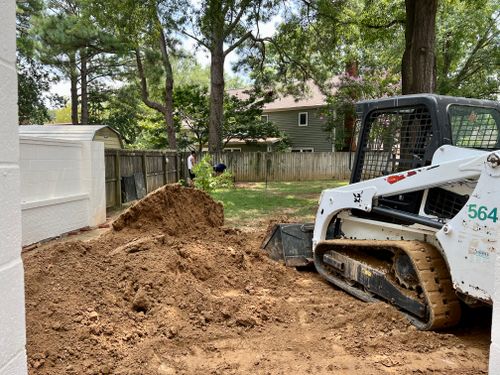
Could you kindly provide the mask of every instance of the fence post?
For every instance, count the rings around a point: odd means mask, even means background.
[[[182,175],[182,157],[181,153],[177,152],[176,155],[175,159],[176,161],[176,178],[177,182],[182,178],[181,173]]]
[[[120,159],[121,155],[119,150],[117,150],[115,154],[115,191],[116,207],[121,207],[122,203],[121,190],[121,166]]]
[[[166,152],[162,152],[162,157],[163,163],[162,161],[163,168],[163,172],[164,184],[165,186],[168,182],[167,161],[167,154]]]
[[[144,178],[144,181],[146,193],[147,195],[149,192],[148,188],[147,169],[147,155],[148,154],[144,153],[142,155],[142,166]]]
[[[265,189],[267,192],[268,185],[269,171],[271,163],[271,159],[269,154],[267,151],[264,155],[265,163]]]

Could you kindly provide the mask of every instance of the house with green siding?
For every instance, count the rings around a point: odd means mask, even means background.
[[[302,98],[296,98],[290,95],[281,96],[272,102],[264,105],[263,112],[263,119],[277,125],[279,129],[286,133],[290,142],[290,152],[328,152],[333,151],[333,138],[331,132],[325,131],[326,116],[324,114],[326,106],[326,98],[321,92],[318,87],[311,82],[307,84],[308,88],[307,92]],[[246,144],[243,142],[229,142],[226,146],[225,150],[230,151],[273,151],[273,145],[280,141],[277,139],[269,139],[256,142],[252,144]],[[242,90],[229,90],[229,93],[238,96],[244,95]]]

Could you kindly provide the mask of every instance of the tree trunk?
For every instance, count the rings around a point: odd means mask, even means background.
[[[87,82],[88,76],[88,72],[87,65],[88,61],[85,50],[81,55],[81,76],[80,80],[81,82],[81,124],[86,125],[88,124],[89,120],[88,95],[88,86]]]
[[[166,110],[164,114],[166,124],[167,132],[168,143],[170,149],[177,150],[176,134],[175,127],[173,112],[174,108],[173,99],[173,89],[174,85],[173,76],[173,72],[167,48],[166,43],[165,35],[162,27],[160,25],[160,46],[162,53],[162,57],[165,73],[165,108]]]
[[[173,116],[173,80],[172,75],[168,73],[172,69],[169,62],[170,70],[165,66],[166,70],[165,93],[165,105],[156,102],[149,99],[149,94],[146,76],[144,71],[144,67],[142,63],[140,51],[137,49],[135,52],[136,57],[137,69],[140,80],[141,94],[142,101],[149,107],[163,114],[166,124],[168,144],[171,149],[177,149],[176,138]],[[165,46],[160,39],[160,43],[162,46],[162,53]],[[166,52],[165,48],[164,52]]]
[[[436,27],[437,0],[405,0],[406,10],[406,18],[405,39],[406,43],[405,50],[402,60],[402,91],[403,95],[417,93],[431,93],[435,91],[436,81],[435,45]]]
[[[223,47],[223,37],[214,39],[214,42],[211,53],[211,79],[210,102],[209,133],[209,152],[214,153],[222,152],[223,116],[224,88],[224,61],[225,59]]]
[[[173,124],[174,122],[172,111],[167,110],[164,116],[167,129],[167,134],[168,148],[171,150],[177,150],[176,134],[175,127]]]
[[[79,124],[78,107],[78,76],[76,66],[76,58],[74,53],[70,53],[69,56],[70,81],[71,85],[71,121],[73,125]]]
[[[356,147],[355,136],[354,138],[355,120],[355,114],[346,113],[344,117],[344,144],[341,151],[349,151],[354,152]],[[358,62],[355,60],[350,60],[346,65],[346,72],[349,77],[358,77]],[[360,98],[352,97],[353,100],[358,100]]]

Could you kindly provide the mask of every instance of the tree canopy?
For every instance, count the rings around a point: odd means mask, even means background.
[[[20,123],[41,123],[50,121],[50,108],[65,107],[57,113],[71,113],[71,123],[106,123],[120,131],[130,147],[208,148],[218,152],[231,138],[252,142],[262,138],[282,136],[274,125],[262,122],[260,115],[270,92],[300,96],[307,95],[308,81],[314,81],[327,96],[326,129],[335,131],[337,149],[348,149],[354,132],[354,103],[361,99],[418,92],[435,92],[439,94],[495,99],[500,95],[498,69],[500,57],[499,13],[495,0],[355,0],[351,1],[309,0],[278,1],[274,0],[145,0],[17,0],[19,111]],[[68,105],[48,91],[57,80],[70,82]],[[246,88],[249,93],[246,100],[228,94],[229,88]],[[203,52],[209,57],[205,66],[198,61]],[[274,33],[264,33],[263,29],[274,24]],[[227,71],[228,59],[233,62],[233,74]]]

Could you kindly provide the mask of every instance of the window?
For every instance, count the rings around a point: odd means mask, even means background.
[[[293,148],[292,147],[291,152],[310,152],[308,153],[314,152],[314,148]]]
[[[241,152],[241,148],[233,148],[229,147],[231,148],[224,148],[224,152]]]
[[[452,140],[453,144],[460,147],[484,149],[496,149],[500,143],[499,141],[500,115],[494,108],[468,106],[462,105],[451,105],[448,110],[452,131]]]
[[[261,121],[266,122],[266,123],[269,122],[269,116],[267,115],[261,115]]]
[[[409,107],[392,109],[385,109],[375,110],[369,113],[366,124],[362,131],[364,132],[359,152],[361,163],[358,170],[359,176],[355,176],[354,182],[362,181],[398,172],[416,168],[424,165],[426,152],[432,140],[432,125],[431,116],[427,107],[422,105],[417,105]]]
[[[298,126],[307,126],[308,124],[308,112],[300,112],[298,115]]]

